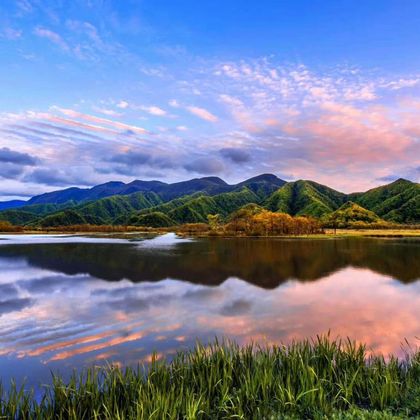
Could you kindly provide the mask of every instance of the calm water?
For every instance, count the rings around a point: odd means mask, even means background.
[[[372,350],[386,354],[391,352],[401,354],[401,342],[406,338],[414,347],[420,345],[420,241],[415,239],[333,239],[329,240],[233,239],[184,240],[170,234],[152,239],[106,239],[70,236],[0,236],[0,376],[5,384],[13,375],[20,383],[26,376],[29,386],[49,382],[51,369],[67,375],[72,369],[108,361],[124,365],[148,361],[154,349],[160,355],[169,357],[178,350],[194,345],[196,339],[206,342],[217,336],[229,337],[239,342],[280,343],[331,331],[332,336],[350,337],[367,343]]]

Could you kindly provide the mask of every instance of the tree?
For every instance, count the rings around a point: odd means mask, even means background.
[[[217,231],[220,226],[220,215],[218,214],[213,215],[208,213],[207,218],[209,226],[212,231]]]

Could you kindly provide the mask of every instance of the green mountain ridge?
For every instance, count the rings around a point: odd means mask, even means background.
[[[254,204],[275,212],[283,212],[295,216],[312,216],[324,221],[339,220],[343,224],[356,222],[377,223],[386,221],[395,223],[420,224],[420,185],[404,179],[360,193],[345,194],[321,184],[307,180],[300,180],[286,183],[273,175],[264,174],[232,186],[217,178],[211,177],[171,184],[172,192],[161,194],[153,191],[137,192],[125,195],[116,195],[80,203],[71,200],[63,203],[52,203],[36,204],[0,211],[0,220],[7,221],[17,225],[45,227],[87,223],[96,225],[113,224],[162,227],[186,223],[206,223],[208,214],[219,214],[222,221],[226,221],[232,213],[247,205]],[[160,182],[151,185],[146,181],[133,181],[149,187],[161,187]],[[179,196],[181,190],[192,193]],[[130,184],[113,183],[117,186]]]
[[[312,181],[302,180],[288,183],[280,188],[268,198],[264,204],[270,211],[284,212],[293,215],[307,215],[316,217],[320,217],[335,210],[345,202],[346,195],[330,188]]]
[[[420,184],[403,179],[398,179],[390,184],[372,189],[364,193],[359,193],[349,194],[349,199],[362,206],[371,210],[384,219],[390,221],[400,223],[418,223],[420,218]]]

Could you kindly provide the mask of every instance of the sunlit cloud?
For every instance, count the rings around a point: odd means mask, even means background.
[[[186,109],[191,113],[196,116],[204,120],[211,122],[217,122],[218,118],[213,114],[209,111],[203,108],[195,106],[188,106]]]
[[[166,115],[166,111],[156,106],[142,106],[141,109],[150,114],[156,116],[162,116]]]
[[[58,111],[68,117],[85,120],[91,122],[95,123],[108,125],[114,128],[133,131],[137,133],[144,134],[148,132],[144,128],[132,125],[127,124],[117,121],[103,118],[83,113],[70,109],[66,109],[58,107],[52,107],[52,109]]]

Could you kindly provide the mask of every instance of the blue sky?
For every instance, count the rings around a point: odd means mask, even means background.
[[[420,4],[417,0],[317,1],[196,1],[3,0],[0,5],[0,199],[23,197],[70,186],[88,186],[111,180],[160,179],[168,182],[215,174],[232,183],[260,173],[270,172],[288,180],[311,179],[344,191],[363,190],[403,176],[419,182],[420,92]]]

